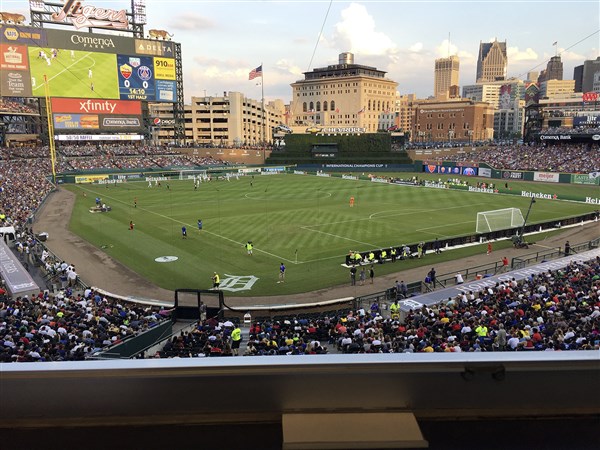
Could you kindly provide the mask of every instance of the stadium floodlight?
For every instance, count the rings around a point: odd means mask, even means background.
[[[495,231],[521,227],[524,225],[525,221],[520,209],[516,208],[507,208],[503,209],[479,212],[477,213],[476,230],[477,233],[487,233]]]

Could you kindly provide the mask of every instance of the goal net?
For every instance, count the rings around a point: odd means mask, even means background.
[[[179,173],[179,180],[195,179],[198,177],[205,177],[208,171],[204,170],[181,170]]]
[[[477,233],[483,233],[519,227],[523,226],[524,220],[521,211],[517,208],[507,208],[496,210],[486,211],[477,213],[476,230]]]

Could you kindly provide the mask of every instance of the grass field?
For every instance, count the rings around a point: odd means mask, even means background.
[[[45,96],[44,74],[49,81],[51,97],[69,97],[119,99],[119,94],[116,55],[93,52],[64,50],[59,51],[56,58],[52,58],[51,49],[45,48],[29,47],[29,58],[31,69],[33,96]],[[45,58],[39,56],[40,50],[44,52],[50,61],[50,66]],[[90,69],[92,77],[90,78]]]
[[[71,222],[72,230],[137,272],[164,288],[210,288],[213,270],[222,276],[254,276],[259,278],[250,290],[227,295],[276,295],[310,291],[348,282],[348,270],[340,266],[349,250],[363,250],[465,234],[474,232],[477,212],[512,207],[520,208],[524,217],[530,202],[530,198],[508,195],[496,195],[459,191],[409,187],[314,176],[279,175],[257,177],[243,177],[238,180],[205,182],[194,192],[193,181],[170,181],[169,191],[166,186],[149,188],[143,181],[116,185],[72,185],[67,187],[78,194]],[[538,199],[527,223],[557,219],[595,210],[594,205]],[[513,182],[514,190],[525,186],[538,192],[559,192],[563,188],[570,190],[572,186],[551,186],[539,183]],[[88,211],[98,195],[113,211],[94,215]],[[409,267],[412,261],[377,266],[377,275],[402,270],[401,263]],[[286,283],[277,284],[280,261],[287,266]],[[577,187],[581,195],[598,195],[598,187]],[[247,256],[244,245],[250,239],[254,244],[254,256]],[[155,262],[156,257],[177,256],[177,261],[166,263]],[[187,226],[188,238],[182,239],[181,226]],[[357,199],[354,208],[348,207],[351,195]],[[198,231],[197,219],[203,219],[203,231]],[[127,228],[130,220],[136,224],[133,232]],[[483,247],[468,249],[472,252],[484,252]],[[452,252],[445,252],[444,257],[452,258]]]

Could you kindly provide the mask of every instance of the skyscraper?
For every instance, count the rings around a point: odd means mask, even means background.
[[[435,59],[434,86],[434,95],[436,99],[443,100],[448,99],[451,86],[458,86],[459,82],[459,58],[455,54],[446,58]]]
[[[495,42],[487,43],[480,42],[479,54],[477,64],[476,82],[484,82],[505,80],[507,73],[507,52],[506,41],[502,42],[494,41]]]
[[[583,67],[582,86],[582,91],[584,93],[593,91],[594,77],[595,73],[600,72],[600,56],[594,60],[588,60],[584,61]]]
[[[544,79],[539,81],[559,80],[563,80],[563,64],[560,56],[552,56],[548,62],[546,69],[544,73]]]

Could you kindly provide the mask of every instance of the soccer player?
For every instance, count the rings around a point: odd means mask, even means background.
[[[246,251],[247,249],[247,254],[251,256],[253,253],[253,245],[251,241],[248,241],[246,245],[245,244]]]
[[[278,283],[283,283],[285,280],[285,276],[286,268],[283,262],[280,263],[279,274],[279,279]]]
[[[352,207],[354,206],[355,199],[354,196],[351,196],[350,199],[349,206]]]
[[[185,226],[183,226],[181,230],[182,232],[182,239],[187,239],[187,230]]]
[[[203,224],[202,219],[198,219],[197,223],[199,231],[200,230],[204,229],[203,228]]]
[[[213,288],[214,288],[218,289],[220,284],[220,278],[216,271],[214,274],[212,278],[213,284]]]
[[[93,72],[91,68],[89,69],[88,70],[88,78],[91,79],[93,78]]]
[[[492,252],[492,243],[490,242],[488,242],[487,247],[487,255],[490,255]]]
[[[131,231],[135,230],[134,229],[135,224],[131,221],[130,220],[129,226],[129,230]]]

